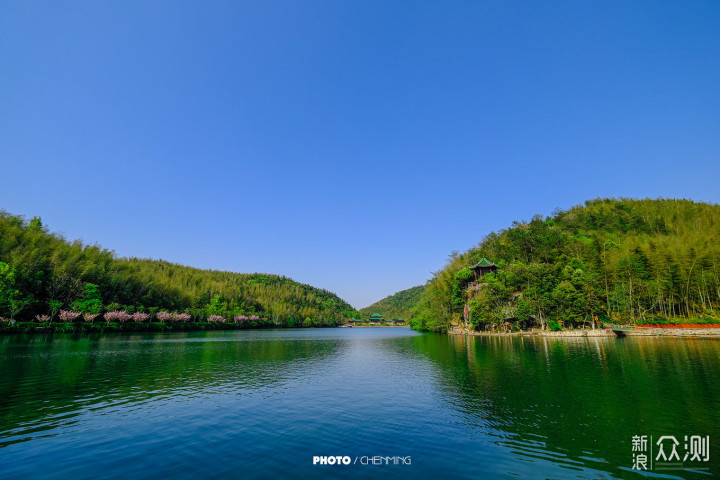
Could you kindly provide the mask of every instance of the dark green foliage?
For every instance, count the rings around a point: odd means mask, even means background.
[[[381,300],[369,306],[358,311],[362,318],[369,318],[372,313],[380,313],[385,319],[407,319],[410,315],[410,310],[416,306],[424,289],[424,286],[417,286],[396,293]]]
[[[237,315],[257,315],[276,326],[307,324],[312,326],[337,325],[356,313],[352,307],[330,292],[295,282],[285,277],[267,274],[242,274],[193,268],[160,261],[131,258],[116,258],[113,253],[97,246],[87,246],[77,241],[69,242],[57,235],[49,233],[38,217],[28,221],[0,210],[0,316],[8,317],[17,316],[19,320],[30,320],[37,314],[47,314],[56,319],[59,309],[68,309],[91,314],[123,309],[126,313],[147,312],[154,316],[158,311],[188,312],[196,320],[203,320],[212,315],[220,315],[230,320]]]
[[[98,314],[102,312],[103,305],[98,285],[91,283],[86,283],[84,289],[82,296],[77,301],[73,302],[71,306],[73,310],[83,313]]]
[[[16,270],[12,268],[6,263],[0,261],[0,316],[4,315],[8,315],[10,319],[27,307],[32,302],[31,297],[25,297],[18,288],[17,274]]]
[[[462,254],[453,254],[445,267],[428,282],[409,322],[417,329],[443,331],[452,322],[461,320],[465,306],[469,307],[469,322],[478,329],[492,327],[506,321],[521,321],[524,325],[568,326],[589,324],[595,316],[614,322],[645,322],[652,318],[718,318],[720,313],[720,206],[681,200],[596,199],[565,211],[557,210],[552,218],[535,217],[529,222],[514,222],[512,228],[486,236],[481,243]],[[485,275],[477,285],[467,281],[466,268],[485,256],[499,267],[497,275]]]
[[[474,274],[469,268],[465,268],[458,271],[454,276],[453,291],[453,305],[455,308],[460,307],[465,304],[467,296],[466,291],[469,283],[474,280]]]

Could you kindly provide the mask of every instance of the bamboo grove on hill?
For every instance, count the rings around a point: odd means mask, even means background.
[[[265,274],[245,274],[198,269],[162,261],[132,258],[118,258],[111,252],[95,245],[87,246],[78,241],[70,242],[47,231],[38,217],[27,221],[22,217],[0,211],[0,317],[24,321],[60,319],[60,310],[77,313],[76,321],[86,315],[106,315],[111,312],[121,312],[128,315],[147,314],[149,321],[161,321],[162,312],[171,315],[184,314],[194,321],[243,322],[251,318],[261,318],[277,326],[321,326],[336,325],[356,313],[352,307],[332,293],[293,281],[287,277]]]
[[[547,326],[584,324],[597,317],[605,321],[628,323],[663,322],[681,317],[709,321],[719,318],[720,309],[720,206],[684,200],[595,199],[565,211],[556,211],[552,217],[534,216],[530,222],[515,222],[511,228],[487,235],[480,244],[461,254],[452,254],[446,266],[429,281],[411,316],[410,325],[419,330],[445,331],[452,322],[468,321],[475,329],[489,329],[511,321],[520,328],[536,325]],[[468,268],[484,256],[495,262],[499,268],[496,274],[484,275],[477,284]]]

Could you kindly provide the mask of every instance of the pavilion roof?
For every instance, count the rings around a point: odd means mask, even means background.
[[[490,262],[487,258],[483,256],[481,260],[476,264],[468,268],[471,268],[469,269],[484,268],[497,266],[494,263]]]

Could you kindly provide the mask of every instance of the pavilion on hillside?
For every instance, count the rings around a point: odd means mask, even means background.
[[[475,276],[475,282],[484,275],[488,273],[497,273],[497,265],[489,261],[486,257],[482,257],[480,261],[474,265],[469,267],[470,270],[472,270]]]

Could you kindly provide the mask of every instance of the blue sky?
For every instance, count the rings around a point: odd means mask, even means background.
[[[453,250],[467,250],[491,231],[597,197],[676,197],[720,203],[720,2],[634,1],[497,2],[351,1],[142,1],[118,2],[2,2],[0,16],[0,208],[15,214],[41,217],[50,230],[113,250],[120,256],[159,258],[200,268],[276,273],[335,292],[358,309],[397,291],[425,282]]]

